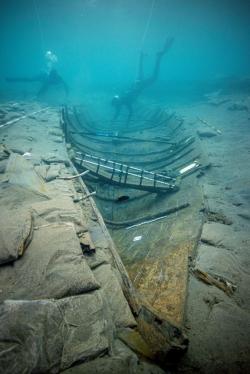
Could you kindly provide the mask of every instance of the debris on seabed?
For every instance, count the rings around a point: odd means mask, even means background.
[[[142,236],[137,236],[133,238],[133,242],[140,241],[142,238]]]

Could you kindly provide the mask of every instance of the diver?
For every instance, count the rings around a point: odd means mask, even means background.
[[[32,77],[22,77],[6,78],[6,81],[11,82],[41,82],[41,87],[38,92],[37,94],[37,98],[41,98],[52,86],[61,86],[64,90],[65,94],[68,95],[69,90],[67,85],[65,82],[55,69],[53,69],[48,73],[42,73]]]
[[[37,98],[40,98],[47,93],[52,86],[58,86],[62,87],[67,97],[69,92],[68,86],[63,79],[58,73],[54,66],[56,64],[57,60],[57,56],[50,51],[46,51],[45,57],[47,62],[47,71],[39,74],[32,77],[18,77],[6,78],[6,81],[11,82],[41,82],[41,86],[37,94]]]
[[[144,53],[142,52],[140,53],[139,66],[138,77],[137,79],[128,91],[125,92],[120,95],[115,95],[113,98],[111,103],[115,110],[113,118],[114,122],[118,118],[123,107],[127,109],[128,113],[127,124],[129,123],[133,114],[133,105],[140,93],[145,89],[153,84],[158,78],[161,64],[163,56],[165,55],[170,48],[174,40],[173,38],[167,38],[165,42],[164,46],[162,50],[156,53],[155,64],[152,75],[148,78],[144,78],[143,64],[144,62]]]

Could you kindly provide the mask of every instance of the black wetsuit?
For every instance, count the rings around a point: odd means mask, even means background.
[[[130,121],[133,114],[133,105],[140,93],[145,89],[153,84],[158,78],[160,69],[160,65],[163,57],[172,44],[173,40],[174,39],[170,38],[166,40],[163,50],[157,53],[156,56],[154,69],[151,77],[145,79],[144,76],[143,66],[144,54],[142,53],[140,54],[138,78],[129,90],[124,92],[120,95],[115,96],[112,102],[113,106],[115,107],[115,111],[114,115],[113,120],[117,119],[123,107],[127,109],[128,113],[128,117],[127,122]]]
[[[52,69],[48,74],[44,73],[42,73],[33,77],[28,77],[22,78],[24,77],[12,78],[7,78],[5,79],[9,82],[40,82],[43,84],[38,92],[37,97],[39,98],[45,94],[49,90],[51,86],[62,86],[67,96],[69,91],[69,90],[67,85],[60,75],[59,75],[55,69]]]

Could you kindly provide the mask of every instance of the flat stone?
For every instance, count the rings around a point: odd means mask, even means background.
[[[61,164],[55,165],[51,164],[53,165],[50,165],[49,169],[48,169],[46,177],[46,181],[49,182],[55,179],[59,176],[61,169]]]
[[[65,374],[138,374],[161,374],[166,373],[162,369],[150,363],[138,358],[133,351],[132,351],[125,345],[117,339],[114,341],[113,354],[110,356],[104,356],[88,362],[74,366],[65,371]]]
[[[22,209],[12,209],[14,210],[6,209],[1,207],[0,224],[0,264],[11,262],[22,256],[24,251],[27,247],[32,239],[33,229],[33,221],[32,216],[30,211]]]
[[[4,144],[0,144],[0,160],[4,160],[9,158],[11,152]]]
[[[32,163],[26,160],[21,156],[17,154],[12,153],[9,158],[8,164],[7,165],[6,172],[8,175],[9,181],[11,184],[20,186],[24,188],[32,191],[40,195],[47,197],[48,190],[45,183],[41,177],[37,174]]]
[[[201,240],[203,243],[211,245],[217,247],[223,247],[227,249],[233,249],[237,250],[239,246],[240,241],[240,235],[239,233],[234,231],[232,227],[233,226],[223,225],[225,224],[216,223],[210,222],[212,223],[204,223],[203,228],[201,236]]]
[[[228,110],[233,111],[248,111],[248,106],[244,104],[240,103],[234,103],[228,107]]]
[[[1,160],[0,163],[0,172],[1,174],[5,173],[5,172],[7,165],[7,159],[5,160]]]
[[[71,366],[73,363],[87,361],[109,352],[112,336],[112,322],[110,313],[100,291],[96,291],[91,293],[59,300],[57,304],[64,315],[64,318],[67,328],[64,329],[64,347],[61,362],[61,369],[65,369]]]
[[[197,130],[197,134],[198,134],[200,138],[210,138],[218,135],[217,134],[215,131],[209,130]]]
[[[53,223],[63,223],[65,222],[74,224],[77,234],[86,230],[85,225],[79,211],[78,211],[76,206],[71,198],[66,196],[60,196],[62,197],[53,198],[49,200],[38,202],[31,205],[31,209],[33,210],[35,214],[44,219],[48,222]]]
[[[0,305],[0,372],[6,374],[13,374],[37,372],[56,373],[59,371],[63,347],[62,328],[64,324],[64,317],[57,305],[52,301],[47,300],[41,301],[20,301],[8,300]]]
[[[219,248],[207,245],[201,244],[198,248],[198,254],[196,260],[196,264],[195,266],[203,271],[208,273],[217,277],[222,277],[222,278],[231,282],[234,284],[238,284],[241,278],[240,275],[240,265],[237,258],[235,254],[223,248]]]
[[[245,219],[246,220],[250,220],[250,213],[247,211],[242,211],[236,214],[239,214],[237,215]]]
[[[100,266],[93,270],[95,277],[99,283],[107,301],[112,314],[112,319],[116,326],[117,327],[133,327],[137,325],[131,311],[122,291],[121,286],[118,280],[118,277],[114,270],[110,264],[105,264]]]
[[[18,374],[22,372],[57,373],[61,370],[68,368],[76,362],[87,361],[108,352],[110,347],[111,342],[109,336],[112,336],[112,332],[111,321],[99,292],[94,292],[89,294],[67,298],[57,301],[52,300],[20,301],[8,300],[0,305],[0,365],[1,369],[4,374]]]
[[[59,298],[75,295],[97,289],[99,285],[89,267],[82,253],[78,238],[74,229],[73,225],[59,224],[45,225],[34,232],[33,238],[31,243],[23,256],[11,266],[6,265],[1,268],[0,279],[0,288],[2,291],[0,294],[0,300],[4,300],[8,298],[14,299],[31,300],[36,299]]]
[[[62,163],[66,165],[67,166],[71,165],[70,164],[69,160],[67,158],[61,157],[53,154],[51,155],[46,155],[42,157],[42,160],[47,163],[49,164],[54,163]]]
[[[50,129],[48,132],[49,135],[59,136],[62,137],[63,135],[63,131],[61,129],[57,128],[52,128],[54,129]]]

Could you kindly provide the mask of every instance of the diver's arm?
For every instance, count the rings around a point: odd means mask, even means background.
[[[133,107],[131,103],[127,105],[128,112],[127,125],[130,123],[133,113]]]
[[[4,79],[8,82],[44,82],[47,76],[45,75],[47,74],[39,74],[32,77],[7,77]]]
[[[114,115],[112,120],[114,121],[117,120],[118,116],[119,117],[121,110],[121,106],[119,105],[120,106],[116,106],[115,109]]]
[[[45,94],[48,90],[50,85],[48,81],[45,81],[41,87],[37,94],[37,98],[39,98]]]
[[[168,37],[170,38],[167,38],[164,44],[163,49],[156,53],[155,64],[154,69],[152,74],[149,78],[142,81],[141,84],[141,89],[143,89],[151,85],[156,81],[157,81],[159,75],[162,59],[167,52],[171,47],[174,41],[174,38],[172,37]]]
[[[66,96],[70,95],[69,94],[69,86],[65,83],[67,82],[62,81],[63,88],[65,92]]]

